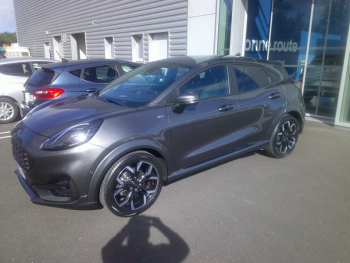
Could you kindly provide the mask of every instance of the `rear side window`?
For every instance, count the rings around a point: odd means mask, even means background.
[[[26,83],[26,85],[39,86],[43,86],[51,84],[55,78],[58,73],[49,69],[42,68],[38,68],[40,69],[35,70],[33,74],[28,80]]]
[[[77,77],[80,78],[81,73],[81,69],[76,69],[78,70],[74,70],[67,72],[71,74],[72,74],[72,75]]]
[[[118,77],[118,74],[116,70],[113,66],[96,66],[98,67],[93,67],[85,68],[84,71],[83,79],[90,82],[101,83],[108,83]]]
[[[279,80],[280,80],[280,76],[279,75],[275,73],[270,70],[268,70],[266,69],[265,71],[268,75],[270,79],[270,82],[275,82]]]
[[[276,65],[273,67],[277,69],[282,73],[283,77],[288,79],[289,77],[289,75],[285,69],[285,68],[279,65]]]
[[[238,88],[239,93],[240,92],[245,92],[253,90],[261,87],[266,85],[270,83],[269,77],[268,76],[261,67],[257,66],[245,65],[234,65],[234,68],[236,76]]]
[[[20,76],[30,76],[32,73],[29,63],[11,63],[13,64],[1,65],[0,68],[0,73],[5,74],[3,75]]]
[[[126,73],[136,68],[136,66],[127,65],[123,65],[121,66],[124,72]]]

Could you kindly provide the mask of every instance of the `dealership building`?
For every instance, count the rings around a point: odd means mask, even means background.
[[[350,43],[349,38],[350,0],[176,0],[80,1],[14,0],[14,5],[18,42],[20,46],[30,47],[31,56],[38,57],[75,59],[98,58],[115,58],[135,61],[148,62],[170,57],[189,55],[236,55],[278,61],[283,64],[291,78],[301,82],[306,108],[307,115],[332,122],[337,126],[350,127]]]

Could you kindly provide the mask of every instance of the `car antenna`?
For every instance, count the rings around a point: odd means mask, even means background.
[[[61,57],[61,56],[57,50],[56,51],[57,53],[60,58],[61,58],[62,62],[62,63],[66,63],[69,61],[66,59]]]

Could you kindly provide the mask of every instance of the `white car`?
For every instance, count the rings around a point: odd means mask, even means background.
[[[39,65],[56,62],[58,62],[54,60],[41,58],[15,58],[11,59],[1,59],[0,62],[0,124],[13,122],[19,115],[20,111],[19,107],[23,99],[23,92],[22,94],[23,85],[31,74],[34,72],[34,67]]]

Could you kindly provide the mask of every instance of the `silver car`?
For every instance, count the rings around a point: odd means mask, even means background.
[[[58,62],[50,59],[38,58],[15,58],[11,59],[4,59],[0,60],[0,124],[13,122],[18,117],[20,109],[19,106],[23,99],[22,88],[23,90],[23,85],[31,74],[33,73],[34,67],[40,65],[54,62]]]

